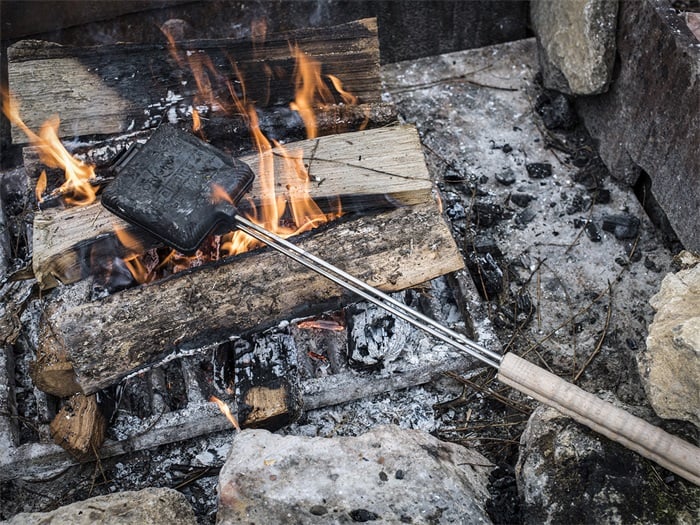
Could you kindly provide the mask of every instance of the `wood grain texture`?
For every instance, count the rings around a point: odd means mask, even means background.
[[[98,406],[95,396],[86,396],[79,393],[72,396],[60,410],[50,425],[50,433],[53,440],[79,461],[87,460],[96,458],[105,439],[107,423]]]
[[[247,254],[181,273],[153,284],[136,287],[71,309],[47,321],[46,328],[68,352],[83,393],[91,393],[112,384],[128,373],[145,366],[176,349],[194,348],[273,325],[283,320],[338,308],[351,299],[341,289],[324,278],[270,249]],[[463,262],[448,228],[431,202],[335,225],[296,242],[299,246],[384,291],[393,291],[407,288],[463,267]]]
[[[178,59],[172,57],[164,40],[164,45],[120,44],[76,48],[38,41],[20,41],[8,49],[8,79],[10,91],[20,98],[22,118],[30,128],[36,130],[52,115],[59,114],[62,121],[60,132],[61,137],[122,133],[153,126],[193,104],[196,94],[201,91],[191,72],[192,66],[207,70],[209,59],[213,67],[208,74],[212,90],[225,100],[227,90],[226,81],[237,83],[233,63],[243,75],[247,100],[257,106],[286,105],[294,98],[294,62],[289,43],[297,43],[300,49],[323,65],[322,73],[338,76],[344,84],[344,89],[358,97],[361,103],[381,102],[381,88],[376,19],[367,19],[332,27],[306,29],[268,35],[264,43],[255,45],[249,40],[203,40],[178,42]],[[14,143],[25,143],[27,139],[17,127],[13,126],[12,137]]]
[[[413,126],[392,126],[392,127],[335,135],[292,143],[286,147],[289,151],[299,155],[307,167],[311,181],[309,194],[321,204],[335,204],[337,195],[352,208],[371,210],[377,205],[377,195],[384,204],[394,202],[398,205],[411,205],[431,201],[432,185],[424,160],[418,134]],[[115,227],[128,230],[146,246],[153,243],[145,234],[110,213],[97,202],[91,205],[66,209],[52,208],[35,213],[33,243],[34,248],[33,267],[36,278],[43,288],[51,288],[59,283],[68,284],[85,277],[92,247],[114,243],[113,232]],[[276,190],[292,196],[302,189],[302,180],[282,175],[284,164],[279,147],[264,157],[273,159],[277,176]],[[248,195],[256,202],[260,202],[263,195],[260,173],[260,159],[256,154],[240,158],[248,163],[256,174],[255,183]]]
[[[504,358],[499,368],[498,380],[554,408],[595,431],[617,442],[694,483],[700,486],[700,449],[681,439],[587,392],[549,372],[509,352]]]

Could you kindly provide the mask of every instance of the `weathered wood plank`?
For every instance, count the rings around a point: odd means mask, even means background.
[[[286,105],[294,98],[294,61],[290,44],[296,42],[301,50],[322,63],[323,73],[336,75],[343,81],[345,90],[358,97],[360,103],[369,104],[382,101],[376,19],[366,19],[329,28],[312,28],[268,35],[266,42],[254,44],[249,40],[200,40],[179,42],[180,56],[174,59],[166,45],[120,44],[78,48],[37,41],[21,41],[8,50],[8,79],[10,90],[21,99],[21,116],[30,129],[38,129],[45,120],[58,113],[62,121],[60,135],[66,137],[120,133],[152,127],[162,120],[185,116],[195,102],[196,95],[207,89],[199,87],[192,74],[192,64],[207,71],[209,59],[217,72],[208,71],[212,93],[219,95],[219,101],[229,101],[227,81],[241,92],[232,63],[243,74],[246,99],[257,106]],[[20,129],[13,126],[12,137],[15,143],[25,143],[27,139]]]
[[[402,206],[431,201],[432,185],[424,160],[417,131],[411,126],[393,126],[385,128],[325,137],[293,143],[287,146],[289,151],[299,151],[312,181],[309,191],[312,198],[321,201],[335,201],[336,196],[348,197],[343,200],[360,209],[365,203],[371,210],[373,196],[382,196]],[[88,206],[66,209],[54,208],[35,213],[33,270],[42,288],[50,288],[61,282],[65,284],[77,281],[86,275],[92,246],[110,241],[115,227],[129,230],[146,245],[152,242],[137,230],[107,211],[98,202]],[[277,190],[292,195],[300,189],[301,180],[280,176],[283,166],[280,150],[276,148],[269,154],[274,158],[277,175]],[[256,181],[249,195],[255,202],[260,202],[263,193],[260,174],[260,158],[256,155],[241,157],[256,172]]]
[[[125,375],[154,361],[173,350],[191,348],[226,340],[232,336],[263,328],[292,317],[316,314],[331,307],[336,308],[350,299],[339,287],[272,250],[251,253],[188,271],[150,285],[140,286],[69,310],[56,317],[50,317],[43,327],[67,350],[84,393],[91,393],[115,382]],[[392,291],[407,288],[463,267],[463,262],[449,231],[434,203],[425,203],[337,225],[298,241],[300,246],[383,290]]]

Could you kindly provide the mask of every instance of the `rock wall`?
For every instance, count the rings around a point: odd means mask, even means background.
[[[667,216],[676,234],[687,249],[700,250],[700,230],[697,226],[697,211],[700,207],[700,75],[700,45],[683,18],[664,0],[621,0],[618,18],[617,46],[618,60],[613,82],[608,92],[598,96],[580,97],[577,101],[577,108],[592,136],[598,140],[601,157],[614,176],[629,184],[635,184],[642,169],[651,178],[651,192]]]

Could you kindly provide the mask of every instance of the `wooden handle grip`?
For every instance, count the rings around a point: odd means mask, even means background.
[[[700,449],[681,439],[589,393],[553,374],[513,354],[507,353],[499,367],[498,380],[554,408],[595,431],[623,445],[697,485],[700,485]]]

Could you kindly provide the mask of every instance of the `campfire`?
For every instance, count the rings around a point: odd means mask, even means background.
[[[301,317],[296,327],[323,339],[326,332],[342,332],[335,345],[347,340],[342,312],[329,318],[315,316],[344,305],[353,297],[314,273],[260,247],[262,243],[239,228],[228,232],[220,228],[181,252],[162,244],[144,229],[105,211],[101,201],[104,187],[112,185],[111,210],[138,198],[146,215],[158,206],[146,187],[127,196],[111,180],[121,180],[134,159],[148,158],[148,151],[166,151],[171,143],[169,165],[187,166],[192,156],[210,150],[213,160],[235,151],[256,177],[252,187],[241,186],[236,197],[241,220],[281,239],[296,238],[295,244],[372,281],[385,291],[402,290],[460,268],[462,263],[449,232],[439,215],[415,130],[400,126],[381,128],[377,115],[392,115],[379,100],[378,83],[370,89],[360,86],[360,95],[353,94],[341,71],[356,64],[376,78],[377,54],[353,52],[335,74],[289,36],[267,35],[257,24],[249,63],[227,52],[224,70],[206,50],[192,50],[167,33],[169,64],[196,87],[187,99],[169,92],[165,100],[176,101],[158,118],[151,112],[143,127],[157,127],[70,153],[60,138],[61,125],[55,116],[35,134],[23,120],[21,95],[5,94],[3,111],[30,142],[25,166],[34,185],[37,207],[34,229],[33,273],[46,291],[58,287],[42,316],[37,357],[30,370],[34,383],[49,394],[70,400],[56,416],[50,432],[54,440],[78,459],[113,454],[119,443],[101,445],[110,417],[105,399],[115,399],[117,410],[124,394],[119,382],[128,386],[139,376],[153,382],[156,368],[174,357],[220,346],[220,379],[206,378],[204,392],[187,380],[187,396],[213,400],[222,411],[233,401],[242,425],[278,427],[301,415],[301,406],[322,406],[345,398],[331,396],[299,378],[296,360],[320,374],[352,377],[352,370],[340,366],[330,349],[319,347],[296,354],[288,347],[263,366],[257,350],[249,369],[245,357],[227,348],[241,336]],[[406,369],[402,384],[411,385],[432,368],[432,374],[469,363],[445,354]],[[371,20],[333,30],[343,40],[367,41],[366,31],[377,31]],[[173,195],[197,173],[180,170],[160,192]],[[232,188],[214,184],[206,200],[218,208],[230,199]],[[287,138],[269,124],[272,114],[292,122]],[[222,423],[202,425],[196,417],[190,433],[215,431]],[[221,121],[239,126],[228,138],[220,135]],[[411,229],[410,250],[406,252],[400,234]],[[191,203],[166,199],[165,211]],[[277,105],[281,93],[291,93],[287,108]],[[295,141],[299,121],[306,132],[306,140]],[[168,434],[171,423],[163,421],[159,439]],[[138,164],[135,173],[154,169],[152,164]],[[380,391],[390,386],[379,380],[371,388]],[[220,150],[205,144],[210,134]],[[187,131],[168,132],[185,123]],[[161,133],[161,147],[152,146]],[[162,120],[182,120],[177,125]],[[328,377],[331,385],[340,377]],[[279,53],[288,57],[280,64]]]
[[[256,16],[242,38],[186,39],[183,20],[165,22],[153,44],[111,43],[88,48],[21,40],[8,49],[8,91],[2,91],[2,107],[24,164],[0,195],[0,232],[12,255],[0,252],[2,352],[0,362],[0,435],[10,444],[0,458],[0,480],[47,479],[70,467],[93,470],[90,490],[113,490],[110,476],[142,453],[170,469],[162,483],[180,488],[217,473],[230,437],[242,442],[255,428],[310,435],[358,434],[389,418],[486,453],[478,467],[499,477],[491,488],[503,496],[512,472],[490,466],[523,460],[533,397],[689,481],[697,480],[697,449],[679,437],[589,393],[608,390],[613,360],[629,361],[643,315],[632,316],[617,303],[641,313],[656,273],[671,263],[664,250],[655,251],[652,231],[637,212],[638,202],[608,180],[591,140],[579,126],[557,136],[549,127],[564,101],[532,80],[533,41],[518,42],[483,53],[380,67],[376,19],[363,19],[336,26],[276,31]],[[615,392],[624,406],[637,403],[638,378],[624,369]],[[264,458],[272,483],[283,469],[273,458]],[[174,449],[182,449],[182,466],[164,459]],[[351,509],[350,517],[379,516],[364,509]],[[380,483],[393,482],[382,469]],[[41,72],[61,70],[55,79]]]

